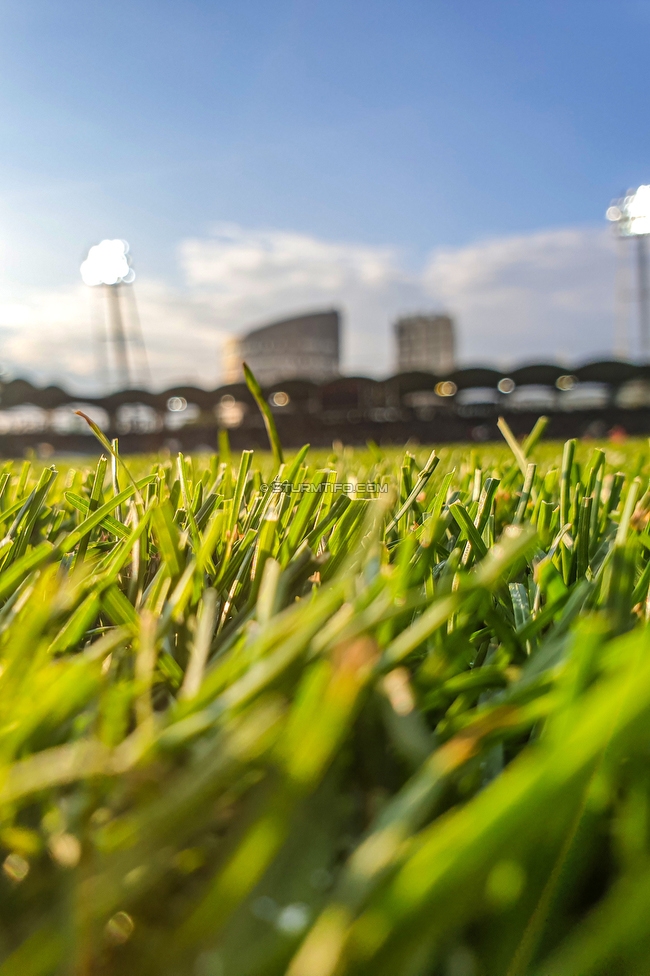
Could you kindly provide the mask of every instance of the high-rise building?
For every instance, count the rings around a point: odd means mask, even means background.
[[[398,359],[397,371],[401,373],[414,371],[429,372],[439,375],[445,375],[455,369],[455,347],[454,324],[450,316],[443,314],[415,314],[398,320],[395,327],[397,341]]]
[[[324,382],[339,375],[340,335],[340,318],[338,310],[330,310],[302,315],[279,321],[252,331],[242,336],[229,340],[224,348],[223,372],[226,382],[235,382],[241,380],[243,375],[241,365],[245,361],[250,367],[262,385],[269,385],[281,380],[302,379]]]

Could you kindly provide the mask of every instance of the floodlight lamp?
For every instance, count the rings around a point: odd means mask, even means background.
[[[130,265],[129,246],[127,242],[122,240],[110,240],[106,239],[90,248],[88,256],[81,266],[80,271],[84,283],[90,286],[94,286],[102,284],[113,285],[120,283],[131,283],[136,276]]]
[[[623,198],[613,203],[606,212],[607,219],[616,224],[619,234],[626,237],[650,235],[650,185],[641,185],[636,190],[632,190]]]

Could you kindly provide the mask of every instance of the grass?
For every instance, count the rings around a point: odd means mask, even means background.
[[[285,460],[268,416],[273,455],[231,457],[225,439],[219,456],[121,459],[109,442],[95,466],[39,467],[8,461],[0,474],[0,863],[0,976],[132,976],[586,976],[649,971],[650,850],[649,453],[645,442],[598,446],[539,442],[543,424],[521,445],[504,426],[505,445],[441,450],[301,452]],[[314,490],[264,491],[274,480]]]

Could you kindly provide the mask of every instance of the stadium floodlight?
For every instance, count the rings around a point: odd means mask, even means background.
[[[130,265],[128,242],[121,240],[110,240],[106,239],[91,247],[87,257],[80,267],[82,279],[88,286],[107,285],[116,285],[120,283],[131,283],[136,276]]]
[[[606,213],[607,219],[616,224],[617,230],[622,236],[631,237],[650,235],[650,185],[642,185],[635,190],[629,191],[627,195],[621,199],[614,202],[608,209]]]
[[[85,260],[80,267],[82,279],[87,286],[103,286],[106,297],[106,308],[109,331],[112,335],[118,384],[123,389],[130,388],[130,374],[126,335],[120,298],[120,285],[129,284],[136,278],[130,263],[129,246],[127,241],[106,239],[91,247]]]
[[[606,213],[607,219],[613,223],[620,238],[632,238],[636,240],[639,321],[642,359],[647,363],[650,359],[650,296],[648,282],[648,270],[647,239],[650,234],[650,185],[641,185],[635,190],[630,190],[623,198],[613,201]]]

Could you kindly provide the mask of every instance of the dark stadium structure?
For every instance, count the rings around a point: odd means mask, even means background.
[[[618,361],[600,361],[569,369],[555,364],[525,365],[506,373],[490,367],[467,367],[443,376],[417,372],[402,373],[382,380],[353,376],[342,376],[320,383],[295,378],[265,385],[264,392],[274,413],[282,442],[289,448],[303,443],[327,447],[335,440],[358,445],[370,441],[399,444],[411,439],[426,443],[497,439],[497,417],[503,413],[516,434],[526,433],[541,413],[550,417],[547,437],[630,435],[650,434],[650,366]],[[75,396],[56,386],[39,388],[20,378],[0,384],[0,453],[13,457],[32,449],[44,456],[56,452],[95,452],[96,446],[84,421],[73,413],[78,408],[93,417],[110,437],[119,437],[122,451],[187,450],[214,449],[219,428],[227,428],[233,448],[268,446],[263,421],[245,383],[233,383],[210,391],[185,385],[155,393],[143,390],[125,390],[98,398]]]

